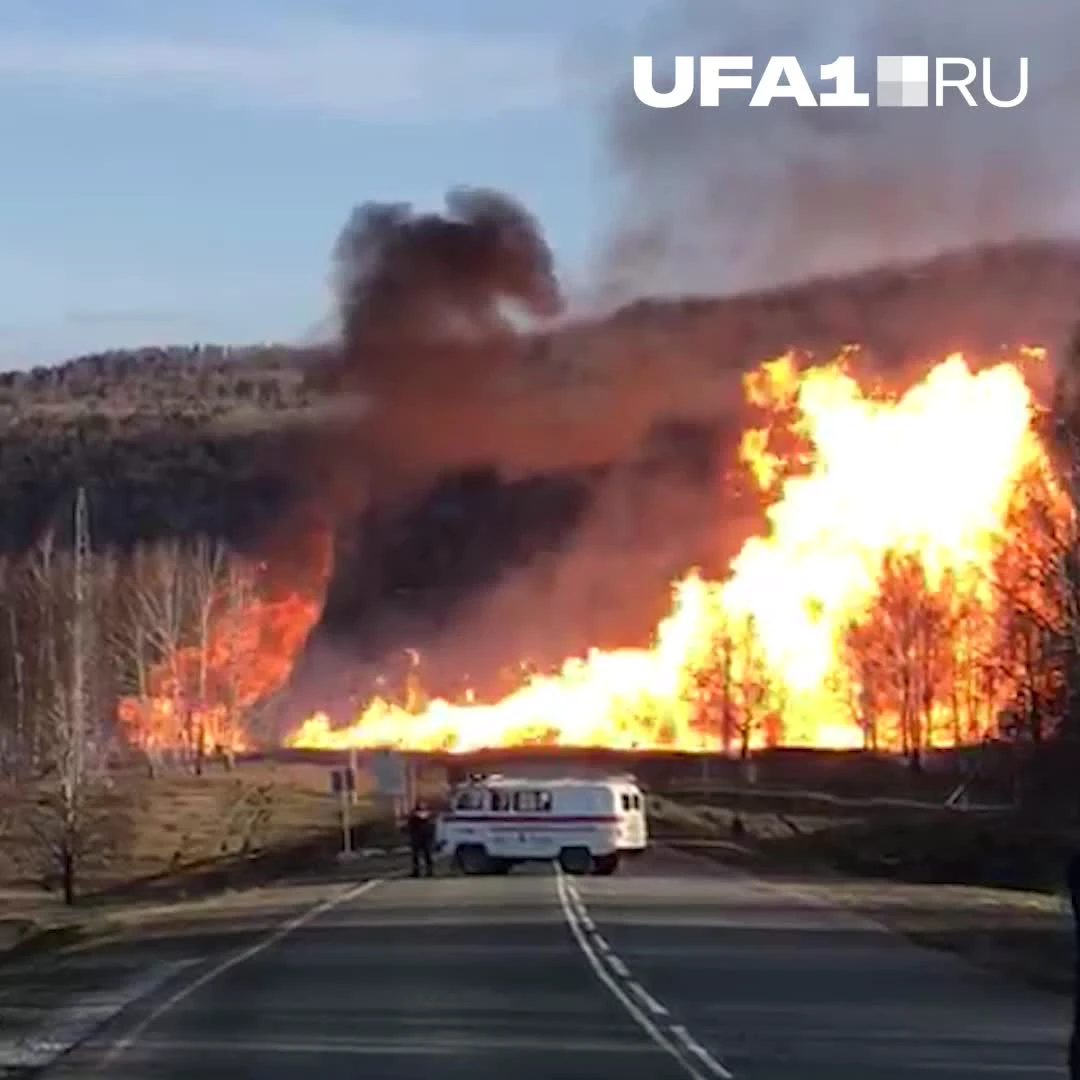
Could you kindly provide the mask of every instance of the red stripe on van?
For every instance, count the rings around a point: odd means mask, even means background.
[[[585,816],[539,815],[535,816],[527,815],[499,814],[498,812],[488,815],[446,815],[441,819],[446,822],[460,822],[502,824],[541,823],[554,825],[567,823],[612,824],[617,823],[619,819],[616,815]]]

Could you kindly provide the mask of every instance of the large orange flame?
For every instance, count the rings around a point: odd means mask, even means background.
[[[221,583],[208,597],[207,623],[188,627],[187,641],[157,657],[148,670],[142,692],[123,697],[118,704],[118,717],[131,742],[150,753],[179,749],[195,755],[220,750],[239,752],[252,748],[245,722],[252,707],[283,685],[321,611],[320,590],[324,589],[332,565],[329,534],[308,538],[312,565],[305,566],[305,582],[287,589],[269,579],[267,565],[233,557],[230,563],[230,584],[243,586],[238,590]]]
[[[901,586],[914,565],[920,591],[918,618],[941,642],[965,627],[984,652],[994,634],[994,599],[988,580],[1005,532],[1009,505],[1026,470],[1047,460],[1032,424],[1033,402],[1023,367],[1044,354],[1034,349],[976,374],[959,355],[950,356],[900,399],[867,395],[847,372],[845,355],[831,365],[800,372],[790,355],[768,363],[746,379],[747,396],[771,421],[743,438],[742,459],[769,498],[768,532],[747,542],[724,582],[713,582],[692,571],[675,586],[673,607],[649,648],[591,652],[548,675],[536,675],[498,703],[433,701],[419,708],[376,698],[350,727],[335,730],[324,713],[307,718],[287,742],[297,748],[389,747],[459,751],[526,744],[701,750],[770,743],[845,748],[867,743],[866,710],[874,706],[882,715],[874,737],[905,743],[917,721],[925,745],[961,736],[958,705],[948,712],[939,674],[962,650],[946,648],[899,655],[901,604],[914,611]],[[845,659],[856,636],[868,643],[875,635],[888,660],[886,682],[917,662],[899,705],[896,693],[873,696],[870,675]],[[962,725],[968,738],[991,730],[1008,687],[987,691]]]

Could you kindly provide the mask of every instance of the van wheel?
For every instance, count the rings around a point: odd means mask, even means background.
[[[593,869],[594,874],[602,876],[609,876],[615,873],[619,864],[619,857],[618,853],[612,853],[604,856],[597,857],[594,862]]]
[[[559,857],[559,863],[563,871],[572,875],[581,875],[588,874],[593,866],[593,859],[589,850],[584,847],[569,847],[561,850]]]
[[[485,849],[478,845],[463,845],[456,850],[455,857],[455,862],[464,874],[471,876],[487,874],[491,872],[491,862]]]

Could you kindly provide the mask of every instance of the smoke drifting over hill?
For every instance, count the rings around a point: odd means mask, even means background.
[[[624,181],[621,208],[606,256],[606,281],[611,296],[732,292],[1022,236],[1049,236],[1080,227],[1080,142],[1073,133],[1080,106],[1080,70],[1075,63],[1075,45],[1080,39],[1080,7],[1071,0],[1044,0],[1035,6],[1014,0],[823,0],[810,6],[795,0],[764,4],[746,0],[670,0],[639,30],[636,53],[656,56],[658,89],[671,85],[673,55],[753,55],[759,75],[769,55],[796,54],[812,82],[820,65],[846,53],[858,57],[866,89],[876,55],[991,57],[997,96],[1010,98],[1018,86],[1018,56],[1030,57],[1030,95],[1018,109],[970,108],[957,94],[941,109],[800,110],[791,101],[751,110],[735,91],[730,107],[652,110],[635,101],[628,56],[624,80],[613,93],[608,130],[612,163]]]
[[[808,72],[841,54],[947,54],[998,57],[1003,73],[1020,52],[1031,57],[1031,99],[1022,109],[871,110],[840,115],[787,109],[650,111],[634,102],[628,74],[606,116],[613,160],[625,187],[604,276],[614,296],[737,292],[724,301],[638,305],[605,322],[567,326],[553,256],[537,221],[510,197],[489,191],[454,191],[440,213],[394,204],[363,205],[348,220],[334,254],[342,341],[329,380],[342,395],[362,394],[370,405],[363,419],[323,440],[317,477],[335,508],[337,555],[322,625],[299,667],[295,688],[308,709],[339,710],[409,646],[421,649],[428,688],[437,692],[467,673],[473,686],[490,686],[494,671],[526,659],[548,664],[592,646],[641,642],[666,604],[669,580],[696,563],[720,574],[761,513],[731,471],[746,415],[740,374],[793,345],[826,357],[850,341],[864,344],[890,375],[921,373],[948,350],[964,347],[985,362],[1004,344],[1059,343],[1075,317],[1080,278],[1077,248],[1037,244],[995,249],[828,282],[805,282],[816,274],[903,261],[938,252],[1062,230],[1080,186],[1080,144],[1069,137],[1080,94],[1068,49],[1080,36],[1080,8],[1047,0],[1036,15],[1004,0],[950,4],[825,0],[815,6],[688,1],[668,4],[642,32],[638,53],[797,53]]]

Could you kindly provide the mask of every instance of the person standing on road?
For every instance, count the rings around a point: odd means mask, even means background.
[[[424,876],[433,877],[433,853],[436,828],[434,818],[423,800],[418,800],[408,817],[407,824],[412,863],[412,877],[421,876],[421,864],[423,864]]]
[[[1068,870],[1068,885],[1074,919],[1075,963],[1074,986],[1074,1009],[1073,1028],[1070,1042],[1069,1057],[1069,1080],[1080,1080],[1080,851],[1073,853]]]

